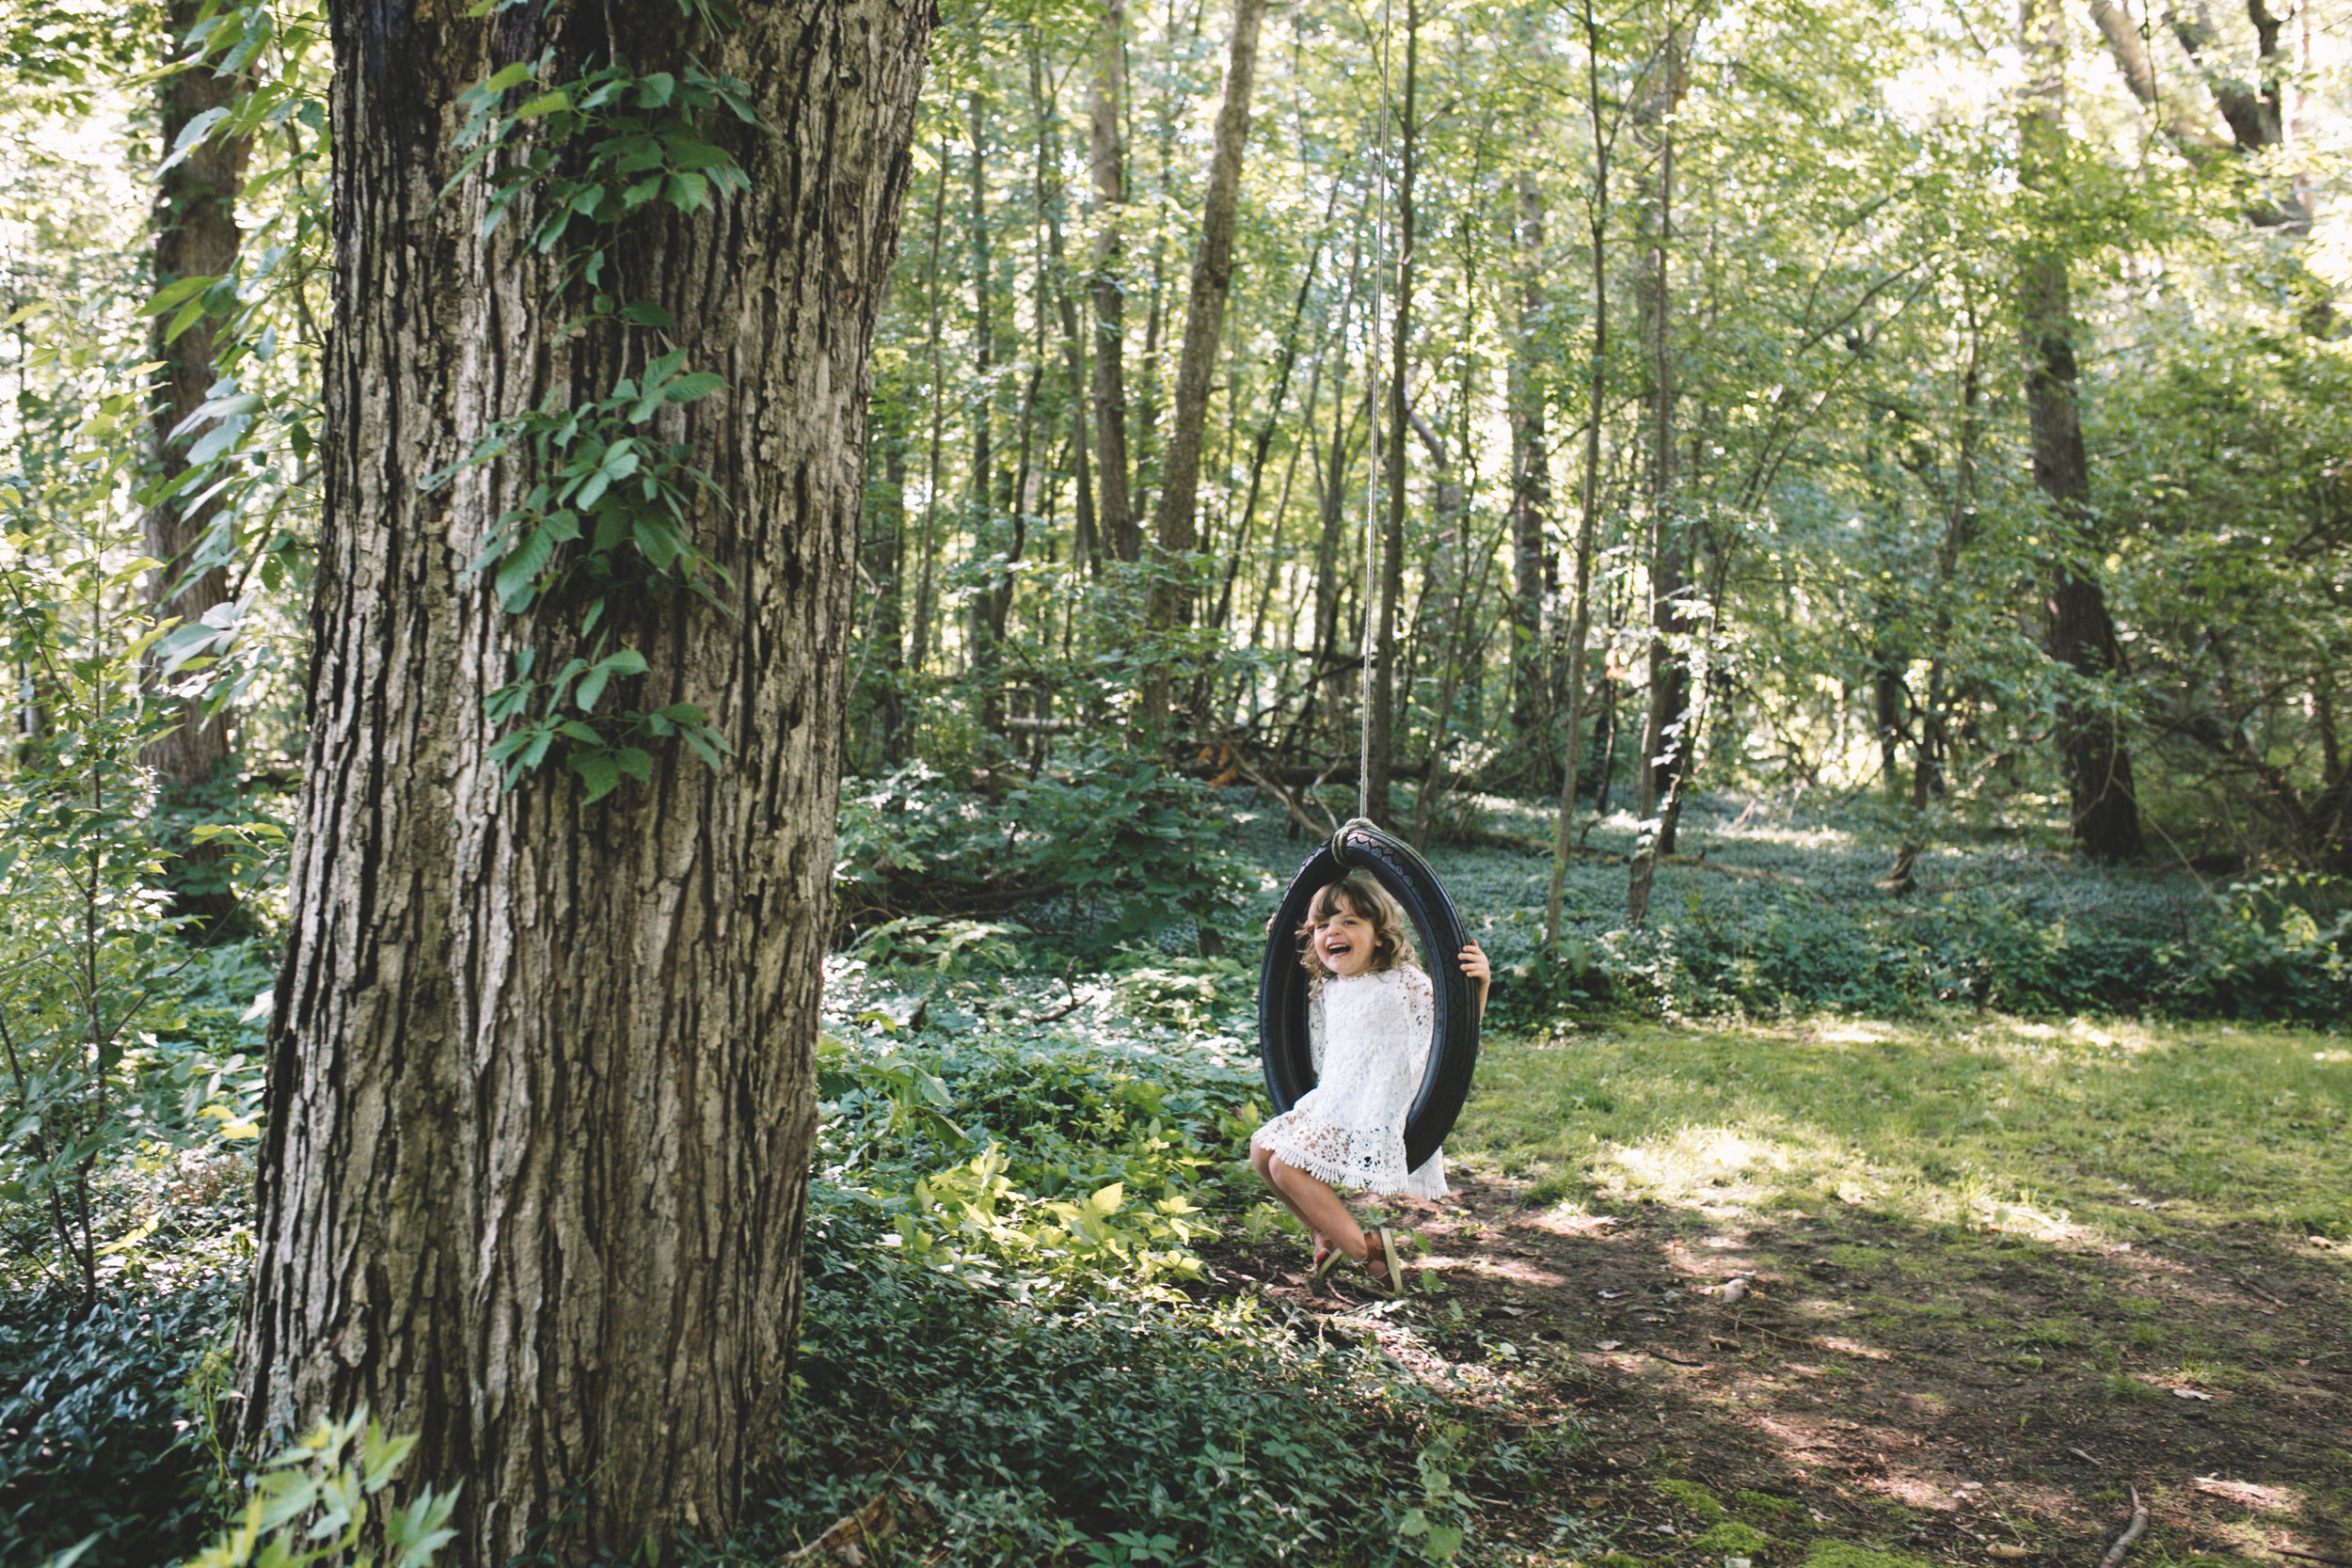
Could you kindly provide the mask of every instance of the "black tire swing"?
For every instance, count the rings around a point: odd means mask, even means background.
[[[1410,847],[1359,817],[1343,825],[1297,869],[1269,927],[1259,994],[1260,1046],[1265,1082],[1276,1111],[1286,1112],[1316,1084],[1309,1026],[1309,972],[1301,966],[1296,930],[1318,891],[1359,869],[1373,876],[1410,918],[1434,993],[1434,1036],[1429,1060],[1407,1117],[1405,1133],[1406,1169],[1417,1169],[1438,1148],[1459,1115],[1471,1082],[1479,1043],[1479,1010],[1475,987],[1455,959],[1469,940],[1454,905],[1430,865]]]

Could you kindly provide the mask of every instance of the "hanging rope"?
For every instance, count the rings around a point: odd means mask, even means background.
[[[1359,800],[1359,818],[1370,821],[1375,619],[1379,577],[1376,519],[1385,463],[1395,461],[1383,446],[1379,405],[1375,400],[1371,421],[1371,458],[1364,522],[1364,624],[1361,643]],[[1369,337],[1370,369],[1367,385],[1376,394],[1381,383],[1380,341],[1387,223],[1391,17],[1389,0],[1382,0],[1377,56],[1380,89],[1378,130],[1375,150],[1375,178],[1374,260]]]

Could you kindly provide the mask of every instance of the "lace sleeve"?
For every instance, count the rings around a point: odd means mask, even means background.
[[[1324,1001],[1320,987],[1311,992],[1308,1002],[1311,1062],[1318,1076],[1322,1074],[1325,1056],[1326,1022]]]

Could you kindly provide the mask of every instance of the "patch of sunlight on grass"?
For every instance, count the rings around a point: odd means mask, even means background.
[[[1899,1037],[1899,1031],[1891,1025],[1865,1021],[1827,1022],[1817,1027],[1812,1036],[1817,1042],[1827,1044],[1881,1044]]]
[[[2337,1169],[2342,1140],[2352,1131],[2352,1076],[2305,1032],[2283,1028],[2078,1019],[2058,1025],[1981,1014],[1899,1023],[1840,1018],[1670,1027],[1632,1020],[1575,1027],[1541,1041],[1490,1040],[1474,1094],[1448,1147],[1486,1166],[1543,1173],[1544,1200],[1570,1207],[1649,1196],[1722,1214],[1837,1199],[1896,1211],[1915,1221],[2079,1242],[2160,1237],[2173,1226],[2248,1218],[2302,1235],[2352,1239],[2352,1200]]]

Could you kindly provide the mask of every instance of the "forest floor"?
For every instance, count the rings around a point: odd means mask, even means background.
[[[2352,1270],[2345,1174],[2352,1053],[2338,1036],[2214,1025],[2044,1024],[1981,1016],[1910,1026],[1838,1020],[1764,1026],[1609,1023],[1488,1043],[1477,1092],[1451,1143],[1454,1196],[1391,1212],[1410,1233],[1417,1291],[1391,1305],[1345,1281],[1322,1295],[1306,1290],[1304,1244],[1287,1234],[1207,1248],[1219,1290],[1258,1294],[1304,1332],[1364,1344],[1439,1381],[1478,1368],[1503,1439],[1549,1433],[1564,1454],[1553,1491],[1478,1500],[1472,1536],[1505,1561],[1719,1565],[1727,1558],[1826,1568],[1893,1568],[1903,1561],[2092,1563],[2130,1520],[2134,1488],[2153,1516],[2129,1564],[2170,1564],[2352,1560]]]

